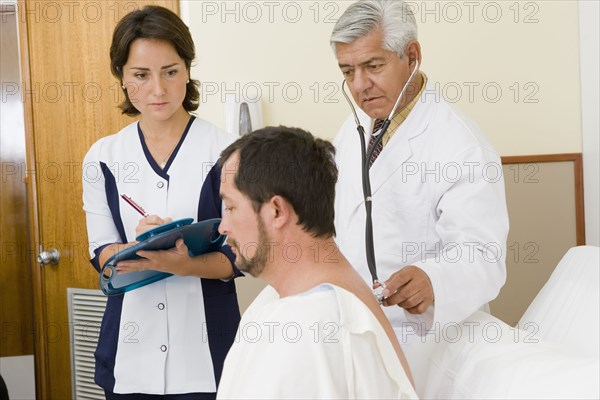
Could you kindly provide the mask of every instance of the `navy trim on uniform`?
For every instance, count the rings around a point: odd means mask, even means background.
[[[128,243],[120,213],[119,196],[115,178],[113,174],[104,162],[100,162],[101,169],[105,180],[105,188],[108,205],[116,227],[121,239],[122,243]]]
[[[201,279],[205,304],[205,313],[209,346],[212,358],[216,383],[219,384],[225,358],[229,349],[234,342],[240,319],[239,309],[234,278],[227,281],[215,279]],[[209,173],[203,184],[200,196],[198,212],[198,221],[222,217],[222,201],[219,193],[221,168],[216,163]],[[231,262],[235,277],[243,275],[234,264],[235,256],[228,245],[224,245],[220,250]]]
[[[215,279],[201,279],[204,301],[204,307],[206,320],[207,334],[217,388],[220,381],[224,364],[225,358],[231,346],[233,345],[240,320],[239,306],[237,298],[235,283],[233,279],[226,281]]]
[[[164,170],[160,168],[160,167],[154,159],[145,141],[145,139],[139,123],[138,121],[137,126],[138,133],[144,154],[149,164],[156,174],[160,176],[164,179],[168,181],[169,177]]]
[[[171,154],[165,166],[164,171],[167,172],[170,166],[176,157],[176,156],[184,141],[192,124],[195,119],[195,116],[191,116],[191,117],[188,122],[180,140]]]
[[[216,397],[216,393],[194,393],[182,394],[160,395],[142,394],[138,393],[132,394],[116,394],[105,390],[105,394],[106,400],[214,400]]]
[[[201,221],[213,218],[222,218],[222,200],[220,196],[221,166],[217,163],[215,163],[206,178],[201,191],[198,212],[198,221]],[[225,244],[219,251],[229,259],[233,269],[234,277],[244,276],[235,265],[235,258],[236,258],[229,245]]]
[[[123,296],[122,295],[108,297],[106,307],[102,321],[100,333],[100,338],[95,353],[96,366],[95,371],[95,381],[100,387],[113,389],[115,384],[114,370],[119,333]],[[120,213],[119,196],[115,178],[111,171],[104,162],[100,162],[101,169],[103,173],[105,181],[105,188],[108,205],[116,228],[121,238],[122,243],[128,243]],[[99,251],[92,261],[93,266],[94,259],[99,264]],[[102,249],[107,246],[105,244]]]
[[[170,166],[174,160],[187,135],[192,124],[196,117],[191,116],[178,143],[171,154],[166,164],[164,170],[160,167],[153,157],[146,143],[145,138],[138,121],[137,125],[138,135],[139,136],[143,151],[148,162],[151,167],[157,175],[161,176],[165,180],[169,181],[169,176],[167,172]]]
[[[98,344],[95,353],[95,372],[94,381],[99,386],[110,391],[114,390],[115,383],[114,370],[116,358],[120,325],[121,314],[124,294],[113,296],[108,296],[106,307],[101,325]]]
[[[100,246],[94,250],[95,256],[90,261],[92,265],[96,270],[99,273],[101,273],[102,269],[100,265],[100,253],[108,246],[112,243],[108,243],[101,246]]]

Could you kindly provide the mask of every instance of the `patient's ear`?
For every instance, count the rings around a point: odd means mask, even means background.
[[[280,229],[286,226],[289,222],[295,223],[296,216],[293,207],[284,197],[277,195],[271,198],[267,204],[266,210],[268,215],[264,216],[268,219],[267,220],[271,221],[273,228]]]

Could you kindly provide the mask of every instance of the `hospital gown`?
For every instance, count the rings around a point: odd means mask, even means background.
[[[366,305],[353,294],[342,288],[331,284],[322,284],[306,292],[297,295],[281,298],[272,287],[268,286],[261,292],[242,317],[235,341],[227,356],[217,397],[221,399],[290,399],[311,398],[346,399],[350,398],[413,399],[416,395],[408,379],[389,339],[380,323]]]

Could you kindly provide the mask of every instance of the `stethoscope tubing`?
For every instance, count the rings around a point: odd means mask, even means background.
[[[368,150],[366,147],[366,134],[364,128],[360,122],[355,107],[344,89],[345,79],[342,83],[342,92],[351,108],[360,138],[362,164],[361,169],[363,193],[365,204],[366,217],[365,226],[365,245],[367,264],[374,284],[380,283],[377,273],[374,244],[372,216],[372,190],[370,181],[369,166],[369,162],[374,151],[385,135],[389,127],[399,105],[401,100],[419,68],[419,61],[415,60],[416,64],[414,69],[402,90],[389,116],[385,119],[379,132],[372,134],[376,137]]]

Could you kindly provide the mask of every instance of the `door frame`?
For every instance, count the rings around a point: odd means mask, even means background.
[[[37,183],[36,164],[35,141],[33,115],[32,93],[23,89],[23,105],[25,137],[26,161],[25,181],[27,190],[28,226],[29,241],[28,250],[32,281],[33,307],[33,332],[34,342],[35,390],[37,398],[49,398],[47,348],[45,339],[47,334],[45,325],[46,313],[43,301],[43,269],[37,262],[37,254],[41,251],[39,211],[37,197]],[[27,5],[26,0],[18,0],[16,10],[19,39],[21,81],[24,88],[31,88],[31,80],[29,54],[28,28],[26,15]]]

